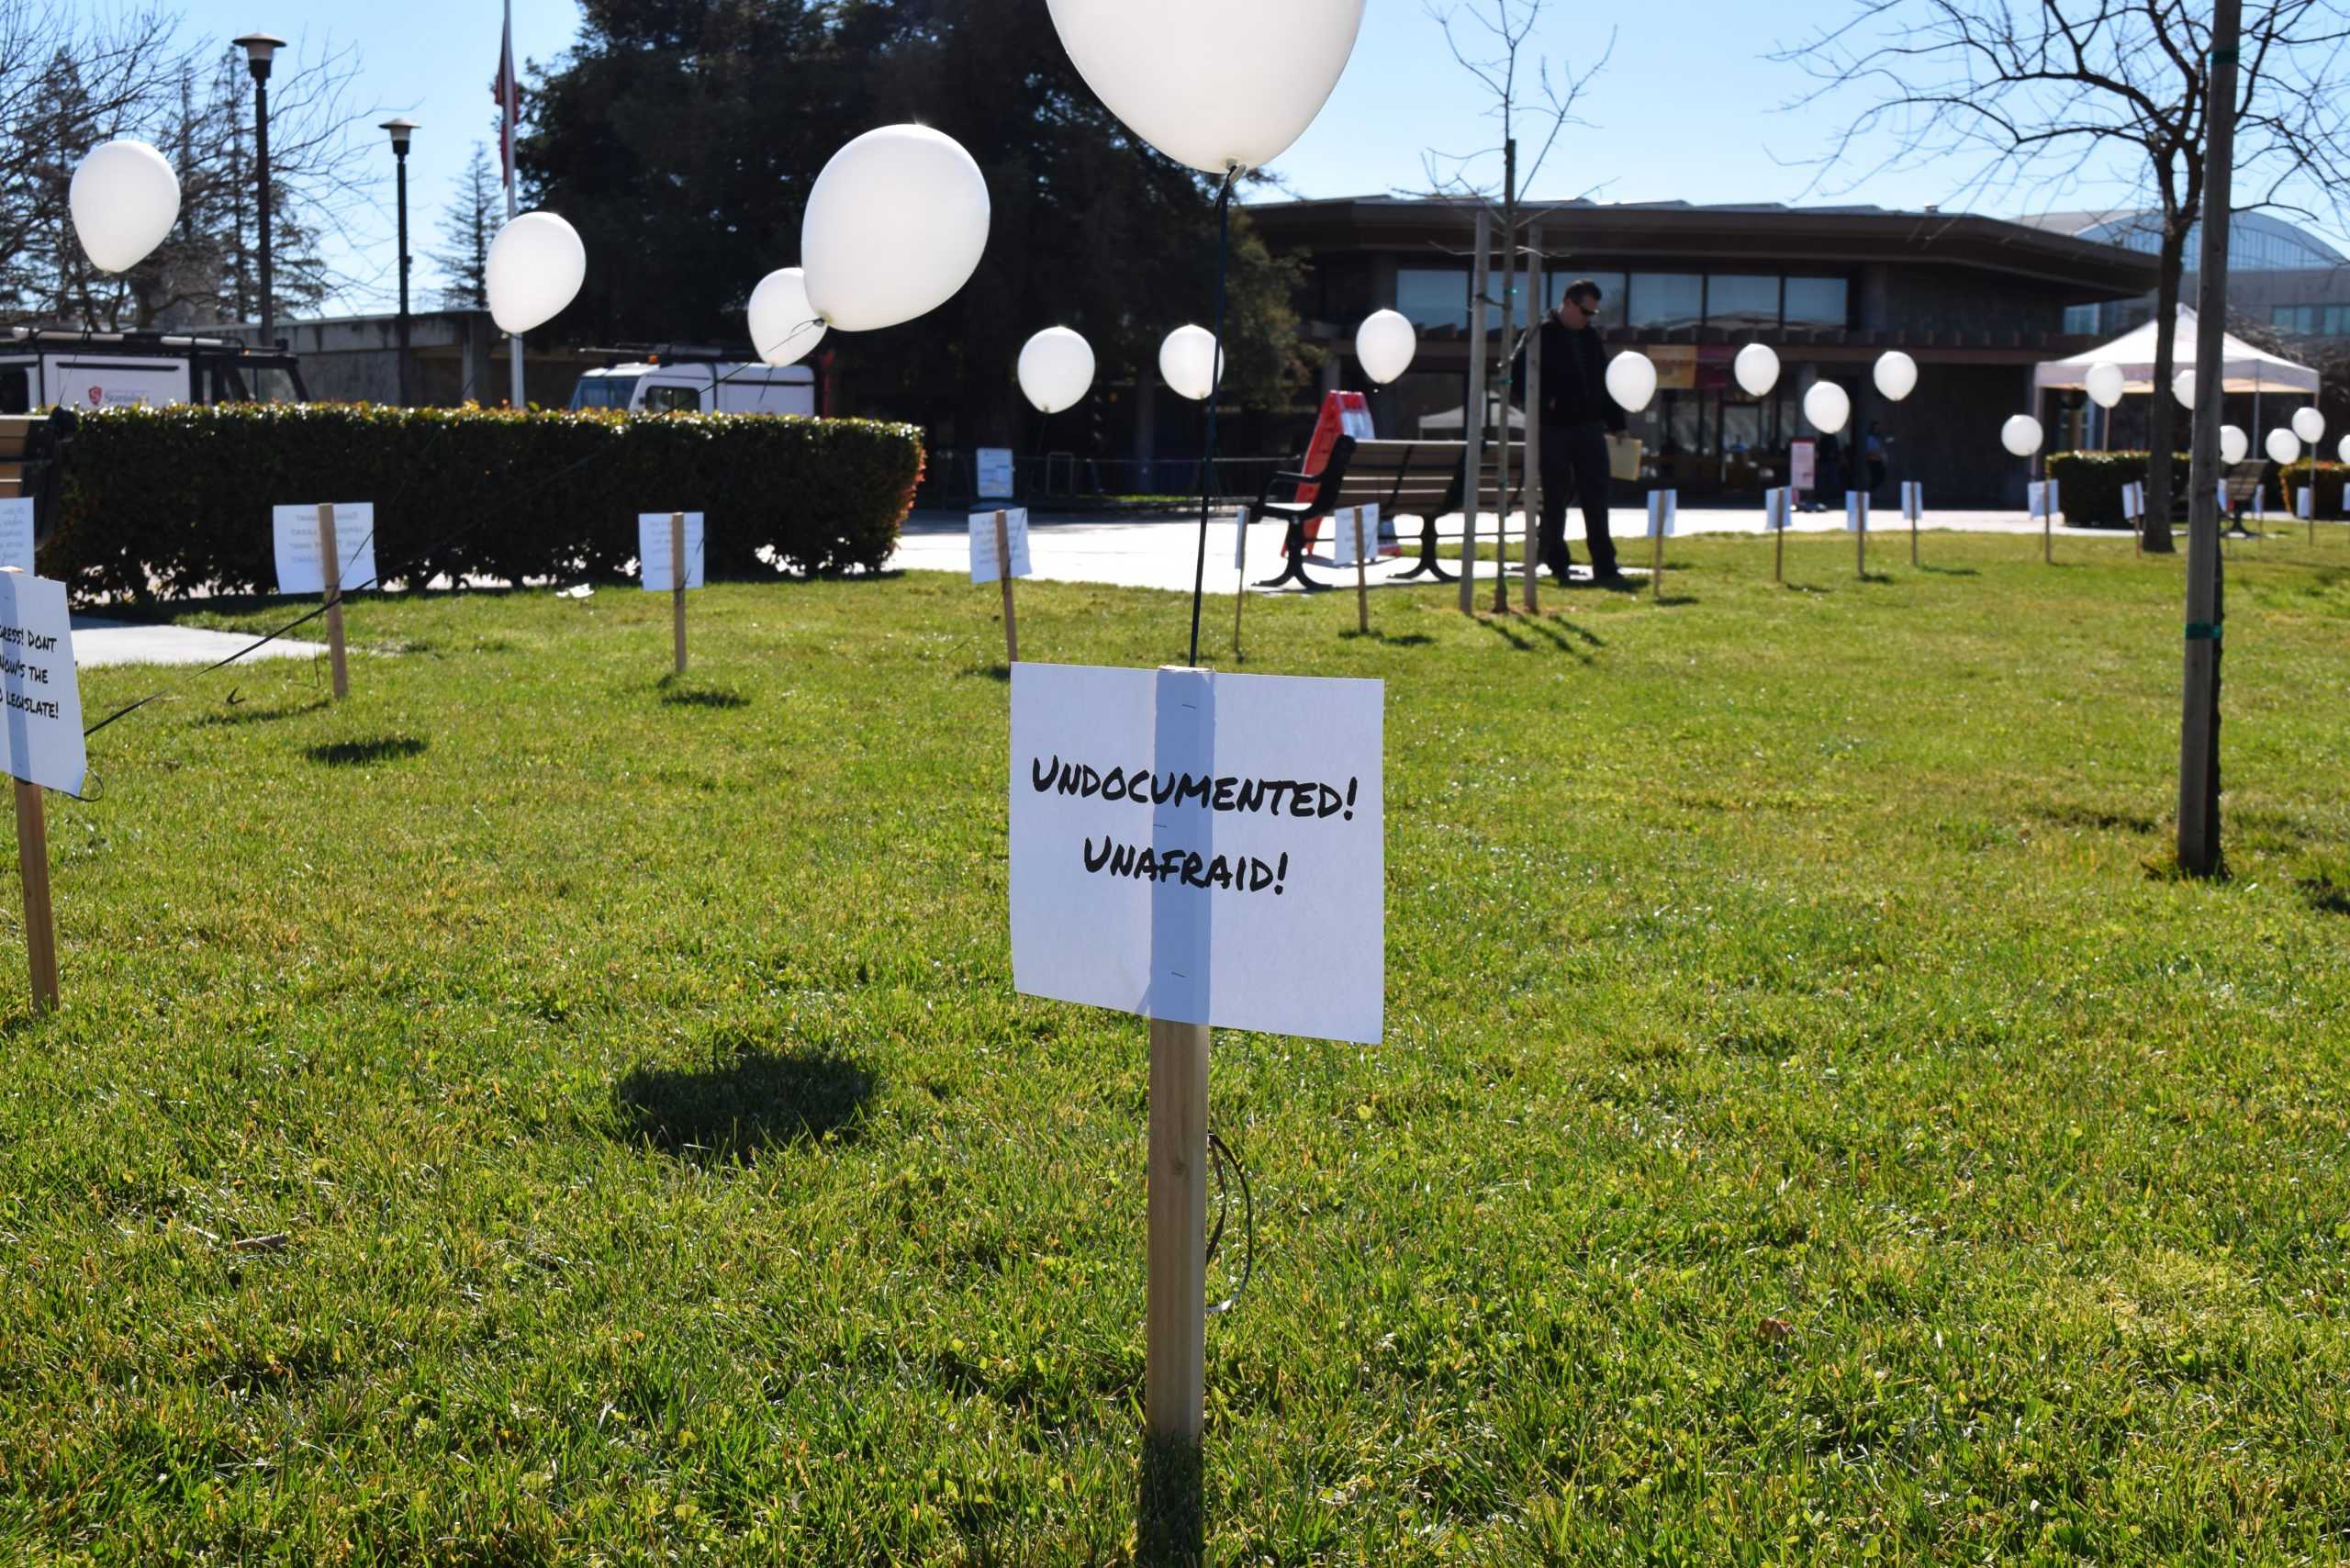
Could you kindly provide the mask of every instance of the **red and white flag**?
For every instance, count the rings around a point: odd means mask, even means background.
[[[493,96],[500,110],[501,157],[504,185],[510,186],[514,181],[514,140],[519,109],[519,83],[514,68],[511,42],[511,0],[508,0],[505,9],[505,22],[498,71],[493,84]]]

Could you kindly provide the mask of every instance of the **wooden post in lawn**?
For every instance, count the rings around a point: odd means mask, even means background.
[[[1459,585],[1459,610],[1464,615],[1474,614],[1477,537],[1483,495],[1482,476],[1488,348],[1485,332],[1491,219],[1487,207],[1479,202],[1474,219],[1474,256],[1470,299],[1468,389],[1463,410],[1465,447],[1464,457],[1462,554]],[[1505,412],[1501,438],[1506,442],[1507,428]]]
[[[1007,512],[1000,509],[993,514],[993,529],[1002,595],[1008,666],[1018,662],[1013,580],[1009,547]]]
[[[337,700],[347,697],[349,689],[346,650],[341,603],[341,569],[333,503],[319,504],[319,530],[325,615],[329,636],[332,694]]]
[[[1865,554],[1869,511],[1868,492],[1860,492],[1857,503],[1856,525],[1856,577],[1864,581],[1866,577]]]
[[[1792,510],[1792,488],[1782,490],[1777,510],[1774,516],[1774,525],[1773,530],[1774,542],[1774,579],[1776,584],[1784,585],[1784,543]]]
[[[15,806],[32,999],[37,1012],[55,1011],[60,1002],[56,942],[50,881],[44,804],[40,787],[21,778],[15,780]]]
[[[1354,527],[1359,618],[1359,633],[1367,635],[1370,632],[1367,592],[1367,566],[1366,544],[1376,550],[1376,539],[1367,540],[1363,536],[1364,520],[1362,510],[1357,509]],[[1497,535],[1496,548],[1498,556],[1500,543]],[[1505,601],[1502,609],[1506,611]]]
[[[676,673],[683,675],[688,668],[687,622],[686,610],[687,565],[685,537],[685,515],[680,511],[672,511],[670,521],[674,637],[674,665]]]
[[[1204,1411],[1206,1145],[1210,1029],[1204,1025],[1154,1020],[1149,1025],[1145,1437],[1138,1558],[1145,1564],[1193,1564],[1203,1558],[1204,1540],[1202,1442]]]
[[[1542,370],[1541,325],[1547,316],[1542,224],[1538,221],[1529,224],[1526,271],[1528,322],[1527,385],[1523,390],[1527,454],[1521,486],[1525,520],[1522,603],[1526,614],[1538,612],[1539,524],[1543,501],[1540,454],[1541,426],[1540,396]]]
[[[1652,599],[1659,603],[1662,599],[1662,576],[1664,568],[1664,521],[1662,492],[1651,491],[1649,498],[1650,523],[1652,543],[1651,578]]]

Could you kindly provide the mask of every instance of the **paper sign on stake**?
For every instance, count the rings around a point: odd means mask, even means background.
[[[1377,681],[1021,664],[1013,666],[1010,835],[1010,898],[1015,987],[1020,992],[1181,1022],[1366,1043],[1380,1041],[1383,1024],[1382,683]],[[1295,964],[1298,933],[1313,932],[1318,955],[1309,984]]]
[[[1846,495],[1847,509],[1845,524],[1847,532],[1864,532],[1869,518],[1869,497],[1865,491],[1848,491]]]
[[[326,589],[319,548],[319,502],[301,505],[272,507],[278,592],[287,595],[322,594]],[[372,503],[334,502],[336,553],[341,559],[340,588],[347,593],[373,584],[378,577],[374,548],[375,521]]]
[[[2049,482],[2034,481],[2030,483],[2028,490],[2028,516],[2037,519],[2053,515],[2050,492],[2053,487]]]
[[[1009,499],[1015,494],[1013,453],[1011,448],[979,448],[976,454],[976,496],[981,499]]]
[[[36,523],[33,501],[29,498],[0,498],[0,569],[14,567],[29,576],[35,572],[35,538]]]
[[[2296,517],[2302,520],[2314,520],[2314,487],[2300,487],[2296,491],[2295,512]]]
[[[1904,521],[1914,523],[1922,521],[1923,508],[1922,492],[1922,481],[1911,481],[1902,482],[1902,511]]]
[[[1332,513],[1334,564],[1338,566],[1353,566],[1374,562],[1378,559],[1380,510],[1375,504],[1362,507],[1339,509]]]
[[[86,770],[86,756],[65,585],[20,572],[0,570],[0,700],[5,700],[5,715],[0,717],[0,767],[16,778],[71,795],[80,795]]]
[[[995,524],[996,510],[969,513],[970,581],[976,586],[995,581],[1003,575],[997,561]],[[1011,557],[1011,577],[1032,576],[1028,538],[1028,514],[1025,509],[1003,509],[1003,514]]]
[[[639,513],[639,562],[643,590],[658,593],[674,592],[677,587],[672,561],[672,512]],[[684,512],[684,551],[687,589],[699,589],[705,587],[705,515],[698,511]]]
[[[1674,536],[1677,521],[1677,490],[1651,490],[1648,498],[1647,536]]]
[[[1783,532],[1789,526],[1789,490],[1785,487],[1775,487],[1765,490],[1766,532]]]

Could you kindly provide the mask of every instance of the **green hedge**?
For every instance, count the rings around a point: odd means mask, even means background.
[[[2124,484],[2144,481],[2151,454],[2145,451],[2077,452],[2052,453],[2046,462],[2048,476],[2060,483],[2060,507],[2067,525],[2125,528],[2121,494]],[[2188,453],[2177,453],[2173,472],[2175,494],[2183,495],[2189,461]]]
[[[2318,518],[2339,519],[2345,517],[2345,481],[2350,481],[2350,465],[2340,463],[2322,463],[2305,459],[2284,469],[2282,475],[2287,487],[2286,499],[2278,510],[2291,512],[2293,492],[2311,486],[2313,475],[2316,492],[2314,510]]]
[[[280,404],[106,410],[85,416],[63,459],[58,515],[39,554],[43,574],[65,579],[76,593],[144,599],[197,589],[273,591],[272,505],[335,500],[375,503],[376,565],[385,580],[416,584],[442,575],[507,579],[615,577],[635,554],[639,511],[700,510],[708,515],[710,577],[772,575],[755,552],[770,547],[786,570],[803,573],[879,566],[891,553],[923,465],[919,428],[870,421],[724,415],[550,412]]]

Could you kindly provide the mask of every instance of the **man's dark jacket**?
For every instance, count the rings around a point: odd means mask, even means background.
[[[1595,328],[1569,329],[1552,313],[1545,317],[1539,329],[1542,335],[1541,425],[1546,435],[1580,425],[1603,422],[1608,431],[1620,433],[1627,428],[1624,412],[1606,393],[1605,382],[1606,351]],[[1528,341],[1522,339],[1513,367],[1513,386],[1522,407],[1527,381]]]

